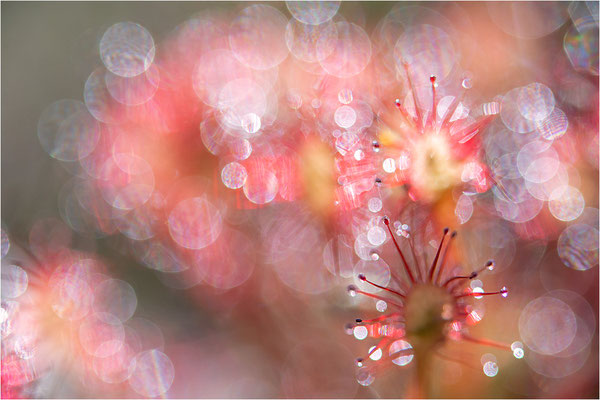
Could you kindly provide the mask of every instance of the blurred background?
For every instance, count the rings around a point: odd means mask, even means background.
[[[444,225],[460,231],[450,260],[470,272],[494,258],[496,268],[470,288],[509,288],[509,296],[474,300],[480,321],[469,328],[474,335],[524,348],[524,358],[496,348],[449,340],[431,367],[427,395],[445,398],[598,398],[598,2],[444,2],[208,3],[182,2],[3,2],[2,10],[2,309],[2,396],[30,398],[331,398],[400,398],[409,396],[414,374],[411,362],[388,365],[367,381],[357,375],[355,360],[378,343],[346,325],[358,318],[377,317],[386,308],[369,297],[348,297],[346,286],[361,284],[356,275],[367,270],[383,283],[400,265],[382,219],[387,214],[398,232],[423,232],[422,253],[431,261]],[[409,133],[394,141],[386,139],[400,117],[394,100],[399,99],[409,117],[435,115],[452,121],[449,150],[458,157],[441,160],[444,173],[418,170],[422,148]],[[454,137],[483,120],[474,140]],[[426,213],[425,219],[402,213],[414,206]],[[373,250],[386,254],[387,263],[373,264]],[[430,75],[436,75],[437,98],[431,95]]]

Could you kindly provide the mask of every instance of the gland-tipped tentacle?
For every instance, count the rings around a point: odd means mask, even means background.
[[[397,107],[401,114],[401,116],[405,123],[407,123],[411,128],[415,128],[415,124],[413,119],[410,117],[408,113],[402,105],[399,99],[396,99],[395,102],[396,107]]]
[[[390,221],[388,217],[384,217],[383,221],[384,221],[385,226],[386,225],[395,246],[401,258],[409,278],[414,285],[415,281],[415,280],[408,264],[396,240],[392,230],[390,226]]]
[[[403,313],[398,312],[390,314],[384,315],[383,315],[379,317],[367,320],[365,320],[358,318],[356,319],[356,323],[359,324],[365,324],[384,321],[388,319],[390,319],[398,317],[399,319],[403,319]]]
[[[465,333],[461,333],[461,339],[482,345],[494,347],[499,348],[504,350],[508,350],[512,351],[511,346],[507,344],[486,339],[478,338],[473,337]]]
[[[438,247],[435,257],[429,270],[429,276],[428,278],[431,283],[433,281],[433,277],[437,264],[444,241],[445,238],[449,231],[449,228],[444,228],[442,238]]]
[[[361,294],[365,296],[384,301],[397,307],[401,309],[405,308],[402,304],[394,302],[394,301],[387,298],[363,291],[357,288],[353,285],[349,285],[347,290],[349,294],[353,297],[357,294]]]
[[[390,269],[390,273],[392,278],[398,286],[400,290],[405,291],[405,286],[401,277],[397,275],[394,269]],[[387,265],[391,265],[376,251],[374,250],[369,254],[371,254],[371,258],[374,260],[382,259]]]
[[[452,277],[446,280],[442,286],[443,287],[447,287],[448,285],[449,284],[458,280],[471,280],[478,276],[478,273],[475,271],[468,275],[460,275]]]
[[[436,286],[437,284],[438,286],[443,276],[446,258],[450,248],[453,241],[456,237],[458,233],[455,231],[453,231],[448,242],[447,246],[446,246],[440,262],[440,266],[437,273],[435,281]]]
[[[517,358],[523,357],[522,347],[515,347],[490,340],[474,338],[465,332],[465,323],[477,321],[481,319],[464,298],[497,295],[507,296],[508,290],[504,287],[496,292],[483,292],[482,288],[464,289],[462,284],[478,277],[483,271],[494,269],[494,262],[490,260],[482,267],[468,274],[462,275],[449,274],[444,268],[446,259],[451,248],[451,244],[457,233],[453,232],[447,240],[448,229],[444,230],[433,261],[429,267],[422,253],[417,255],[410,241],[413,263],[409,266],[390,226],[390,220],[385,216],[384,221],[400,256],[407,275],[401,283],[393,285],[394,289],[369,281],[365,274],[358,274],[359,280],[401,297],[401,301],[397,303],[387,298],[359,290],[352,285],[349,289],[354,296],[359,293],[372,298],[385,301],[397,307],[399,311],[368,320],[356,319],[356,326],[363,326],[361,334],[365,334],[364,328],[370,338],[383,338],[377,345],[370,348],[366,357],[358,362],[362,374],[372,374],[389,363],[398,363],[403,355],[413,354],[418,358],[430,352],[434,353],[439,349],[439,345],[449,338],[456,339],[513,351],[513,355]],[[412,348],[393,353],[379,351],[392,342],[406,337]],[[412,237],[418,236],[420,232],[416,232]],[[440,354],[441,358],[450,358]]]
[[[500,290],[495,292],[470,292],[457,295],[455,295],[455,298],[470,297],[486,296],[493,295],[497,295],[499,294],[503,296],[501,297],[507,297],[508,291],[506,287],[504,287]]]
[[[473,271],[470,275],[462,276],[455,276],[450,278],[446,280],[442,286],[443,287],[448,287],[449,284],[454,281],[459,280],[471,280],[475,278],[481,274],[483,272],[487,270],[491,270],[490,271],[494,269],[494,264],[493,260],[489,260],[485,265],[484,267],[476,271]]]
[[[435,126],[436,119],[437,115],[436,88],[436,76],[432,75],[430,78],[431,85],[432,91],[432,111],[431,115],[429,119],[428,126],[432,126],[431,127]]]
[[[365,275],[363,274],[359,274],[358,277],[359,279],[372,285],[378,288],[389,292],[397,295],[403,299],[407,298],[406,297],[405,295],[397,291],[381,285],[375,283],[367,279]]]
[[[421,113],[421,109],[414,86],[411,79],[409,70],[409,66],[407,62],[403,63],[405,70],[410,91],[412,96],[416,114],[417,118],[417,125],[420,129],[422,134],[424,126]]]

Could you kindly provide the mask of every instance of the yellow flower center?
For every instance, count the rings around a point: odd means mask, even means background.
[[[425,198],[432,200],[438,197],[443,191],[456,184],[460,177],[461,170],[459,162],[452,156],[450,147],[447,139],[444,134],[426,134],[417,143],[414,150],[414,160],[412,168],[412,183]]]

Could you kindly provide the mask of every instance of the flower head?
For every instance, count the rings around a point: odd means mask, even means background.
[[[382,148],[383,168],[387,174],[385,181],[389,184],[406,184],[410,186],[409,194],[412,198],[432,202],[438,199],[444,191],[462,183],[470,183],[476,192],[483,192],[490,188],[492,182],[485,164],[479,161],[479,135],[500,111],[499,103],[493,101],[471,111],[464,100],[465,93],[471,86],[470,79],[463,79],[459,95],[440,95],[436,76],[430,76],[430,93],[424,92],[420,88],[413,85],[409,64],[403,63],[409,89],[405,101],[395,100],[396,111],[383,115],[383,125],[378,133],[378,140],[374,142],[374,150],[378,151]],[[424,101],[426,96],[431,98]]]

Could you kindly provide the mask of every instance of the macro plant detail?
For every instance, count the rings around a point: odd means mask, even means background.
[[[437,352],[446,340],[470,342],[512,351],[516,358],[523,358],[524,352],[521,343],[515,342],[511,345],[472,336],[468,332],[468,326],[477,324],[482,318],[467,300],[471,298],[480,299],[485,296],[498,295],[507,298],[508,290],[505,286],[497,291],[486,292],[479,286],[469,287],[468,284],[483,273],[494,269],[494,263],[491,259],[481,268],[462,275],[459,268],[447,267],[446,262],[452,242],[458,234],[455,230],[449,235],[449,229],[445,228],[431,264],[426,264],[426,258],[415,254],[415,244],[407,226],[399,236],[409,242],[410,262],[405,256],[390,225],[390,219],[385,215],[382,222],[387,228],[400,260],[396,263],[402,267],[389,269],[391,278],[389,285],[381,285],[369,279],[366,274],[360,273],[357,279],[381,291],[376,294],[362,290],[351,284],[347,289],[350,296],[363,295],[377,300],[377,311],[386,311],[389,305],[389,313],[370,319],[359,318],[347,327],[357,339],[363,340],[367,337],[381,338],[378,343],[370,348],[366,356],[357,359],[357,381],[363,385],[370,385],[375,379],[380,370],[392,363],[401,366],[408,365],[414,360],[420,385],[427,385],[426,371],[430,368],[428,364],[437,356],[444,358],[449,357]],[[412,395],[423,396],[424,387],[419,387]],[[380,255],[375,251],[371,253],[372,260],[380,260]],[[483,372],[492,377],[497,371],[493,374],[485,370],[491,366],[486,364]]]
[[[385,114],[383,127],[379,130],[378,141],[373,142],[374,150],[382,153],[383,169],[392,174],[385,180],[387,184],[405,184],[409,186],[409,197],[427,202],[436,201],[446,190],[464,182],[470,184],[474,192],[484,192],[492,186],[492,182],[488,167],[480,159],[482,133],[500,111],[500,103],[491,102],[481,105],[475,114],[471,112],[463,103],[466,91],[472,87],[471,78],[462,79],[460,94],[443,96],[439,93],[436,75],[430,75],[431,88],[429,101],[419,97],[419,92],[412,82],[410,64],[403,62],[404,71],[409,88],[405,103],[399,99],[394,100],[398,113],[390,112]]]
[[[2,184],[0,337],[2,341],[0,384],[4,398],[598,398],[598,258],[600,253],[598,195],[598,2],[348,2],[336,1],[222,2],[2,3]]]

